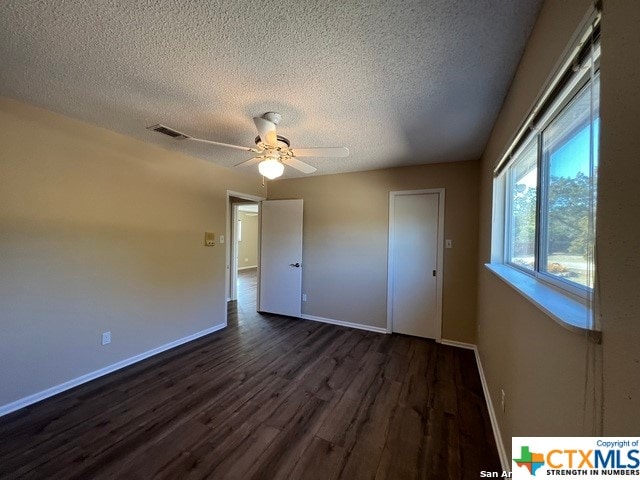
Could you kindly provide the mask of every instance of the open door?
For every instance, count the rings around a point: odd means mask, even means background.
[[[259,311],[297,317],[301,317],[302,249],[303,199],[281,200],[262,201],[261,206],[261,229]]]

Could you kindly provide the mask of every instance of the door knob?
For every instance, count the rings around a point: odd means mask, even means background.
[[[296,262],[295,264],[291,263],[293,264],[290,264],[290,266],[298,268],[300,267],[300,263]]]

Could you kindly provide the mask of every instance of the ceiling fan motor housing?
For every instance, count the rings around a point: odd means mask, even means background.
[[[282,118],[282,114],[275,112],[268,112],[263,115],[264,119],[269,121],[275,125],[278,125]]]
[[[286,149],[290,148],[290,140],[283,136],[279,135],[277,135],[277,146],[282,149]],[[261,140],[260,136],[256,136],[254,141],[255,141],[256,146],[257,145],[263,141]]]

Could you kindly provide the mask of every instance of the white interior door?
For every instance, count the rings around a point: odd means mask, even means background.
[[[441,254],[439,250],[441,246],[441,201],[439,192],[419,192],[392,192],[390,199],[389,301],[389,316],[393,332],[440,340],[441,334],[441,314],[439,284],[438,280],[443,275],[440,270]]]
[[[302,252],[303,199],[294,200],[279,200],[263,201],[261,205],[261,238],[259,311],[297,317],[301,315]]]

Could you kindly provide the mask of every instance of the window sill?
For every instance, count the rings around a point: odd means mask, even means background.
[[[485,267],[531,302],[560,325],[572,331],[583,334],[588,333],[592,339],[599,343],[601,339],[601,332],[588,328],[586,322],[589,317],[589,311],[587,306],[538,280],[507,265],[495,264],[485,264]]]

